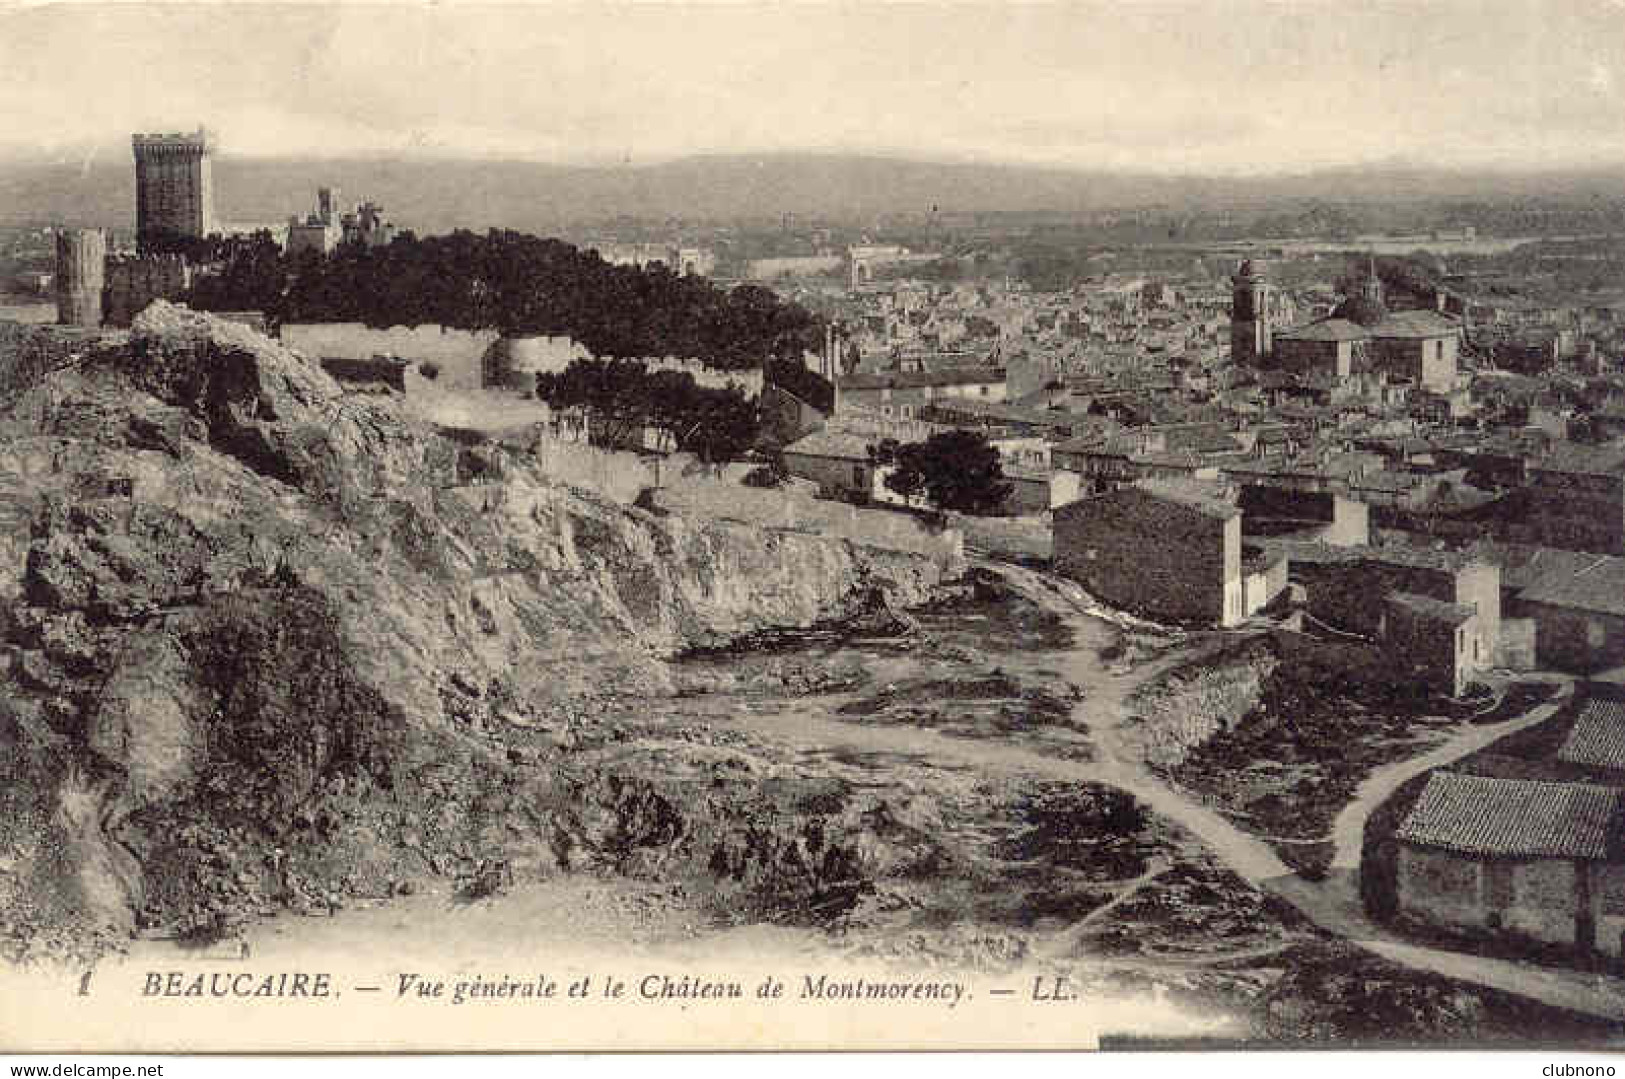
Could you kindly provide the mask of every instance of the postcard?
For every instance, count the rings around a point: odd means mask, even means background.
[[[0,1050],[132,1053],[1612,1048],[1625,1008],[1625,8],[1597,3],[1349,5],[1178,1],[1155,4],[27,4],[0,10]]]

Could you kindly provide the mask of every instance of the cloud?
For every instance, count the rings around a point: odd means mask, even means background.
[[[1284,171],[1404,156],[1437,164],[1625,157],[1616,72],[1625,71],[1625,8],[1576,1],[1512,0],[1492,5],[1456,0],[1398,6],[1250,1],[1108,4],[1090,1],[1061,5],[445,5],[74,5],[0,9],[0,143],[80,159],[93,148],[112,149],[135,130],[189,128],[201,121],[220,131],[226,152],[259,155],[468,155],[554,161],[650,160],[694,153],[814,149],[872,151],[1065,165],[1229,172]]]

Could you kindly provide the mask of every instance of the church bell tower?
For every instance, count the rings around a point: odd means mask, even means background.
[[[1269,314],[1269,285],[1263,270],[1250,260],[1241,262],[1238,272],[1232,277],[1231,359],[1235,363],[1257,367],[1265,364],[1272,348]]]

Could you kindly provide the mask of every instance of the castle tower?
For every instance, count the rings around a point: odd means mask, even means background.
[[[205,237],[215,231],[211,154],[213,148],[208,133],[201,127],[192,134],[136,134],[131,137],[136,171],[137,204],[136,223],[139,249],[145,254],[152,241],[165,236]]]
[[[59,324],[73,326],[96,327],[102,324],[103,291],[105,277],[106,241],[103,232],[98,229],[59,230],[56,235],[55,284]]]
[[[339,224],[342,213],[340,206],[340,189],[336,187],[319,187],[318,192],[317,212],[322,224],[330,226]]]
[[[1231,359],[1233,363],[1260,366],[1264,365],[1272,350],[1271,332],[1269,320],[1269,285],[1261,267],[1256,267],[1251,260],[1244,260],[1232,279]]]

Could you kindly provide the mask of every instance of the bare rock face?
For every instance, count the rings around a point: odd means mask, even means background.
[[[16,957],[126,933],[134,922],[194,931],[267,909],[327,902],[341,894],[382,894],[413,873],[448,872],[526,819],[522,833],[556,865],[548,823],[577,743],[603,737],[594,703],[606,693],[656,697],[673,689],[665,658],[759,632],[841,618],[869,606],[880,591],[902,606],[923,600],[944,567],[813,536],[771,537],[745,526],[653,516],[552,484],[529,459],[445,439],[384,396],[345,394],[316,364],[249,329],[157,302],[125,334],[69,335],[45,326],[0,337],[0,549],[23,556],[0,570],[0,759],[7,761],[0,852],[15,871],[0,877],[0,944]]]

